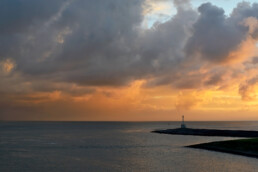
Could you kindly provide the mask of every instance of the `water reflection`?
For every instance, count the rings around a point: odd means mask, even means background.
[[[223,153],[219,153],[210,151],[185,148],[183,146],[200,143],[221,140],[228,140],[232,138],[220,137],[185,136],[173,135],[165,135],[150,133],[151,130],[156,129],[174,128],[179,126],[180,122],[162,122],[136,123],[109,123],[64,122],[25,122],[3,123],[0,123],[0,171],[101,171],[222,171],[258,171],[257,159]],[[191,127],[230,129],[251,129],[258,130],[258,122],[188,122],[186,126]]]

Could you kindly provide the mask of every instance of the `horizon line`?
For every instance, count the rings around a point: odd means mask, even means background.
[[[101,120],[70,120],[0,120],[0,122],[182,122],[181,120],[171,121],[158,121],[154,120],[136,121],[123,121]],[[258,120],[209,120],[187,120],[186,123],[189,122],[258,122]]]

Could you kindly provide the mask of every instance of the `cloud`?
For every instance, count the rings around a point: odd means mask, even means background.
[[[19,8],[19,11],[27,11],[20,18],[14,31],[4,34],[8,28],[2,28],[5,39],[0,42],[4,48],[0,57],[12,56],[17,64],[16,70],[27,77],[48,77],[52,80],[74,83],[87,86],[117,86],[126,85],[135,80],[139,79],[154,78],[158,81],[162,78],[187,77],[189,72],[196,71],[206,65],[204,59],[211,63],[218,63],[227,61],[235,57],[230,54],[239,48],[245,40],[250,26],[240,24],[246,18],[251,16],[255,18],[256,5],[251,6],[245,5],[244,12],[240,12],[237,8],[244,8],[240,6],[236,8],[230,17],[226,17],[223,10],[209,3],[204,4],[199,7],[199,14],[190,6],[185,9],[181,6],[190,3],[174,1],[178,13],[167,22],[158,24],[150,29],[144,30],[140,28],[143,18],[142,13],[144,1],[137,0],[128,2],[115,0],[104,2],[94,2],[78,0],[76,1],[54,2],[50,9],[46,9],[44,4],[37,14],[32,10],[27,9],[29,5],[26,1],[19,6],[20,2],[12,3],[5,1],[5,7]],[[38,9],[43,2],[39,1],[29,4]],[[10,27],[16,23],[10,16],[11,25],[5,27]],[[175,83],[170,78],[167,83]],[[6,11],[5,16],[10,12]]]
[[[6,59],[0,62],[0,65],[3,73],[5,74],[9,74],[11,72],[13,72],[11,71],[15,68],[15,64],[16,65],[14,61],[9,58]]]
[[[255,87],[258,81],[258,77],[257,76],[253,78],[249,80],[248,80],[244,83],[239,86],[239,94],[241,95],[242,99],[242,100],[249,101],[255,100],[257,96],[256,94],[256,90]]]
[[[228,19],[225,15],[223,9],[215,6],[210,3],[206,3],[201,5],[198,9],[200,15],[197,21],[193,26],[193,35],[189,40],[186,46],[186,50],[189,56],[195,55],[212,62],[224,62],[228,60],[230,52],[231,52],[239,48],[241,42],[245,39],[248,29],[238,23],[242,21],[235,22],[232,15]]]
[[[173,1],[178,12],[168,20],[154,24],[150,29],[142,28],[146,2],[142,0],[115,0],[103,1],[77,0],[57,0],[49,2],[41,0],[36,1],[30,0],[26,1],[16,0],[1,0],[0,5],[0,63],[1,71],[0,92],[11,95],[8,100],[15,102],[15,96],[24,97],[34,94],[39,96],[59,91],[61,95],[76,97],[80,95],[87,95],[94,94],[98,88],[120,88],[125,87],[138,80],[145,80],[143,89],[166,86],[176,90],[198,90],[212,88],[216,89],[226,87],[231,80],[235,80],[240,75],[233,75],[232,71],[238,74],[248,75],[241,65],[253,57],[257,56],[256,52],[258,8],[258,4],[241,3],[232,11],[231,15],[226,16],[223,9],[209,3],[202,4],[197,10],[192,7],[189,1]],[[246,82],[240,89],[239,93],[244,97],[246,90],[253,82]],[[235,64],[241,68],[236,69]],[[246,81],[251,78],[245,77]]]

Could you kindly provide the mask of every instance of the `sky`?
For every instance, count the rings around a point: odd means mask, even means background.
[[[94,0],[55,0],[51,1],[39,0],[0,0],[0,120],[12,120],[79,121],[177,121],[181,119],[181,114],[185,116],[186,121],[223,121],[258,120],[258,5],[255,1],[225,0],[210,1],[204,0]]]

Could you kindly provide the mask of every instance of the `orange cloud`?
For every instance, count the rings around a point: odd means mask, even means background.
[[[3,74],[8,74],[9,73],[14,69],[16,64],[15,63],[12,59],[8,58],[0,62],[0,67],[1,67],[3,72],[5,73]]]

